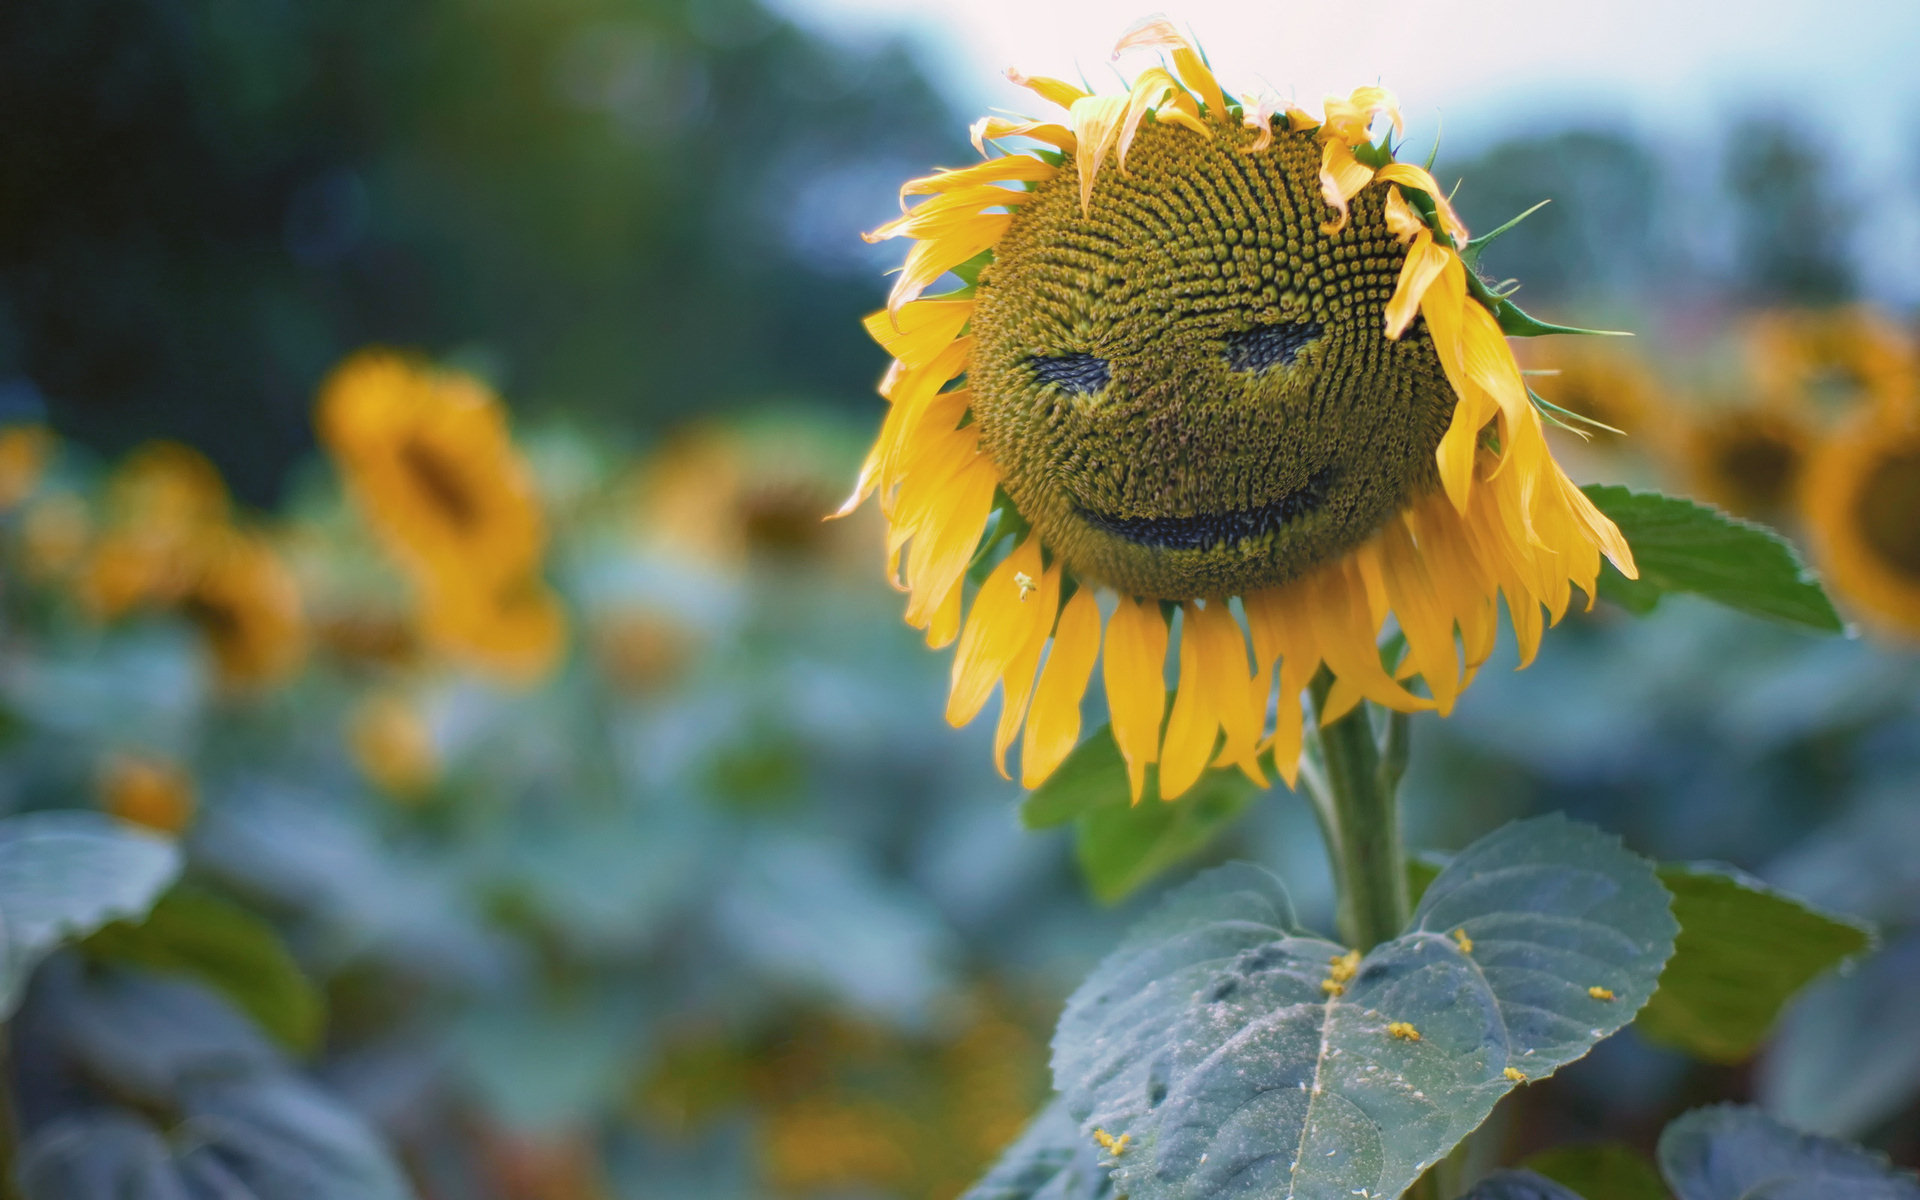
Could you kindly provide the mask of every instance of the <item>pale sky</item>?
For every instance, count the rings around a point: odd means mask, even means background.
[[[1447,147],[1460,154],[1514,131],[1621,120],[1680,159],[1710,143],[1725,120],[1770,104],[1788,106],[1806,127],[1834,136],[1841,178],[1865,198],[1909,195],[1920,188],[1920,0],[1466,0],[1456,3],[1386,0],[1341,4],[1233,0],[773,0],[796,21],[845,40],[905,33],[921,47],[923,61],[965,113],[998,108],[1038,114],[1041,101],[999,77],[1006,66],[1113,87],[1108,51],[1121,31],[1140,16],[1159,10],[1193,31],[1229,90],[1272,91],[1315,109],[1324,96],[1376,81],[1397,92],[1408,120],[1409,145],[1423,148],[1442,124]],[[1868,281],[1873,290],[1904,300],[1919,296],[1911,263],[1879,259],[1887,277]],[[1902,199],[1879,246],[1915,249],[1914,207]],[[1129,75],[1154,60],[1136,55],[1127,66]]]

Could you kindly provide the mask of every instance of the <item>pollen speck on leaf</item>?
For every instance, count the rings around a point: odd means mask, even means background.
[[[1473,940],[1465,933],[1464,929],[1456,929],[1453,933],[1453,938],[1463,954],[1472,954],[1474,946]]]
[[[1522,1082],[1526,1081],[1527,1077],[1524,1073],[1513,1067],[1506,1067],[1503,1072],[1504,1077],[1509,1080],[1515,1082]]]
[[[1616,999],[1615,993],[1607,988],[1596,985],[1587,989],[1588,995],[1596,1000],[1607,1001],[1612,1001]]]
[[[1421,1034],[1413,1025],[1407,1022],[1396,1021],[1391,1023],[1387,1026],[1387,1032],[1391,1037],[1401,1040],[1416,1042],[1421,1040]]]

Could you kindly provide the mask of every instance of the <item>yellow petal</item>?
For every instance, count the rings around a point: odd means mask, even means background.
[[[1385,309],[1385,331],[1388,337],[1398,340],[1421,310],[1421,304],[1434,282],[1439,279],[1451,259],[1451,253],[1433,241],[1430,231],[1422,225],[1415,235],[1404,260],[1395,290]]]
[[[1196,48],[1164,17],[1149,17],[1138,22],[1123,34],[1112,54],[1116,60],[1127,50],[1138,48],[1162,50],[1169,54],[1181,79],[1205,106],[1214,121],[1226,120],[1226,104],[1220,85]]]
[[[1089,96],[1075,102],[1071,111],[1070,118],[1077,142],[1076,158],[1083,214],[1089,211],[1091,197],[1100,166],[1107,155],[1116,145],[1129,102],[1127,95],[1113,96]]]
[[[1010,778],[1005,766],[1005,754],[1023,725],[1034,690],[1035,678],[1048,635],[1053,627],[1057,613],[1062,568],[1057,563],[1041,575],[1024,602],[1020,616],[1024,626],[1021,646],[1002,674],[1002,707],[996,726],[994,745],[995,766],[1003,778]]]
[[[1008,80],[1018,86],[1026,87],[1050,102],[1062,108],[1071,108],[1076,101],[1088,95],[1085,90],[1055,78],[1026,76],[1010,67],[1005,73]]]
[[[916,242],[909,252],[889,297],[888,312],[896,314],[949,271],[991,248],[1001,239],[1013,218],[1007,214],[984,213],[969,218],[967,222],[936,238]]]
[[[1081,725],[1081,703],[1100,649],[1101,623],[1098,604],[1091,588],[1083,585],[1061,611],[1048,656],[1042,670],[1025,731],[1021,754],[1022,786],[1031,789],[1037,787],[1056,769],[1078,742]]]
[[[1391,518],[1378,537],[1383,568],[1394,611],[1407,642],[1408,655],[1433,694],[1440,714],[1448,715],[1462,683],[1453,619],[1433,582],[1421,548],[1416,546],[1403,520]]]
[[[1126,109],[1119,130],[1116,146],[1116,164],[1124,175],[1127,154],[1145,114],[1157,105],[1170,93],[1178,90],[1178,85],[1169,72],[1162,68],[1155,67],[1143,72],[1133,83],[1128,94]]]
[[[1104,686],[1115,740],[1128,766],[1132,797],[1136,804],[1142,797],[1147,766],[1158,761],[1166,691],[1165,676],[1168,630],[1156,601],[1138,601],[1122,595],[1107,628],[1104,646]]]
[[[907,196],[937,194],[990,182],[1044,182],[1059,173],[1056,166],[1027,154],[1010,154],[991,158],[968,167],[940,171],[935,174],[910,180],[900,188],[901,205],[905,211]]]
[[[971,298],[960,300],[921,299],[902,307],[896,318],[884,310],[870,314],[863,319],[863,325],[872,337],[906,368],[922,367],[955,339],[971,317],[975,302]]]
[[[981,118],[970,127],[970,140],[978,152],[985,154],[986,141],[1015,137],[1024,137],[1050,144],[1064,152],[1072,152],[1076,146],[1072,131],[1057,123],[989,116]]]
[[[983,582],[968,613],[953,662],[946,718],[955,728],[972,721],[985,704],[995,684],[1023,647],[1025,603],[1043,570],[1039,539],[1029,536],[996,566]],[[1020,586],[1022,578],[1030,582],[1027,587]]]
[[[1434,204],[1442,222],[1442,227],[1458,246],[1465,244],[1469,237],[1467,228],[1454,211],[1446,195],[1428,171],[1421,167],[1407,163],[1391,163],[1379,171],[1375,178],[1383,182],[1404,184],[1417,188],[1427,194]]]
[[[970,229],[988,209],[1019,206],[1031,193],[984,184],[943,193],[921,202],[902,215],[860,236],[870,244],[902,236],[925,240],[939,239]]]
[[[1261,687],[1256,701],[1254,678],[1249,672],[1246,637],[1227,603],[1211,602],[1198,611],[1198,620],[1189,625],[1189,632],[1198,641],[1213,705],[1226,739],[1213,765],[1239,767],[1254,781],[1264,787],[1268,783],[1257,759],[1267,708],[1267,688]]]
[[[1345,226],[1349,215],[1349,200],[1372,180],[1374,172],[1372,168],[1360,162],[1346,143],[1337,139],[1324,142],[1320,177],[1323,200],[1338,213],[1334,219],[1321,225],[1322,232],[1329,235],[1336,233]]]
[[[999,482],[999,473],[988,459],[977,455],[946,489],[941,502],[942,516],[929,534],[916,537],[908,556],[907,579],[912,591],[907,608],[907,621],[913,628],[927,628],[949,589],[959,582],[979,545]]]
[[[1213,754],[1220,727],[1216,703],[1216,690],[1207,668],[1209,664],[1203,638],[1195,630],[1199,610],[1194,602],[1182,604],[1183,619],[1180,639],[1178,685],[1162,746],[1159,779],[1161,800],[1170,802],[1188,790],[1199,778]]]

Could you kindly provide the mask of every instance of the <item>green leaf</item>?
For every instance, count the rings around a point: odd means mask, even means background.
[[[1344,948],[1299,929],[1284,891],[1270,874],[1240,863],[1209,872],[1172,894],[1100,966],[1069,1001],[1054,1040],[1054,1080],[1084,1137],[1097,1129],[1130,1139],[1111,1164],[1116,1192],[1137,1200],[1197,1200],[1244,1195],[1320,1200],[1397,1196],[1481,1122],[1516,1080],[1545,1077],[1627,1023],[1652,994],[1677,930],[1653,867],[1598,831],[1554,815],[1507,826],[1456,857],[1428,889],[1406,933],[1368,953],[1336,994],[1325,987]]]
[[[1138,804],[1111,804],[1087,810],[1076,819],[1076,858],[1093,892],[1102,903],[1116,903],[1176,864],[1203,852],[1219,833],[1238,819],[1259,794],[1258,786],[1238,771],[1210,770],[1185,794],[1170,802],[1161,801],[1151,786]]]
[[[172,842],[95,812],[62,811],[26,814],[0,821],[0,1020],[11,1015],[30,972],[44,956],[66,940],[88,934],[111,920],[142,915],[180,871],[180,855]]]
[[[1615,1142],[1558,1147],[1534,1155],[1523,1164],[1528,1169],[1568,1187],[1588,1200],[1670,1200],[1669,1195],[1653,1166],[1644,1156],[1630,1147]]]
[[[1484,1178],[1463,1196],[1460,1200],[1590,1200],[1552,1180],[1528,1170],[1502,1170],[1493,1173]]]
[[[223,994],[273,1038],[294,1051],[304,1053],[316,1047],[323,1025],[323,1007],[319,995],[270,925],[242,907],[202,890],[182,886],[164,896],[142,922],[121,922],[104,927],[87,939],[82,948],[93,958],[191,978]]]
[[[1853,1145],[1792,1130],[1753,1108],[1725,1105],[1691,1111],[1671,1123],[1661,1135],[1658,1152],[1662,1175],[1680,1200],[1920,1200],[1920,1182],[1910,1172],[1894,1170],[1883,1157]]]
[[[1630,581],[1610,567],[1603,568],[1600,594],[1637,614],[1650,611],[1665,593],[1690,592],[1746,613],[1832,633],[1843,632],[1843,623],[1816,579],[1782,538],[1772,531],[1684,499],[1631,491],[1622,487],[1593,485],[1582,489],[1595,505],[1618,525],[1632,549],[1641,578]]]
[[[1099,1166],[1091,1139],[1082,1138],[1075,1122],[1057,1098],[1042,1110],[981,1180],[961,1196],[960,1200],[1095,1200],[1107,1196],[1106,1171]]]
[[[1029,793],[1019,808],[1023,826],[1032,831],[1064,825],[1095,809],[1130,803],[1130,786],[1126,766],[1111,731],[1108,723],[1080,742],[1068,756],[1040,786]]]
[[[1750,1056],[1766,1037],[1788,1000],[1815,977],[1874,944],[1872,932],[1859,924],[1815,910],[1731,868],[1705,864],[1662,866],[1660,879],[1674,896],[1674,912],[1681,926],[1674,956],[1638,1026],[1645,1036],[1711,1062],[1736,1063]]]

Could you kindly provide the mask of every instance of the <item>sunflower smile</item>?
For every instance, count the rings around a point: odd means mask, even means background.
[[[1224,545],[1230,546],[1279,532],[1285,525],[1320,508],[1336,475],[1331,465],[1315,473],[1306,484],[1267,504],[1232,512],[1160,517],[1116,517],[1078,506],[1075,514],[1099,531],[1149,547],[1182,550],[1202,550]]]

